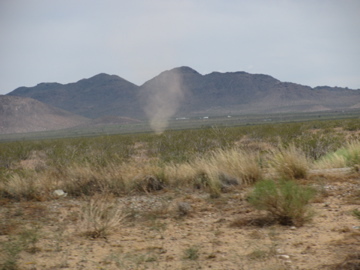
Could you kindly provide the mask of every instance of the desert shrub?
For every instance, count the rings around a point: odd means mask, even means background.
[[[0,182],[0,196],[14,200],[20,201],[21,200],[30,200],[41,201],[46,199],[46,195],[49,179],[37,178],[36,174],[26,171],[20,170],[13,173],[6,179]]]
[[[219,198],[222,192],[222,184],[217,173],[212,166],[202,166],[202,167],[198,167],[198,170],[192,182],[194,187],[198,189],[203,189],[209,192],[211,198]]]
[[[314,167],[318,169],[326,169],[339,168],[343,168],[347,166],[346,163],[347,163],[345,157],[336,153],[333,152],[333,153],[328,154],[323,157],[316,162],[315,161]]]
[[[197,260],[199,258],[200,254],[199,255],[200,251],[200,247],[198,246],[192,246],[184,250],[183,259],[190,260]]]
[[[294,139],[293,143],[299,148],[303,150],[307,157],[311,158],[313,160],[318,160],[322,157],[329,153],[334,151],[343,145],[345,140],[344,136],[338,135],[333,132],[327,132],[319,132],[315,133],[311,132],[307,132],[298,137]]]
[[[358,209],[354,209],[352,212],[353,216],[354,216],[359,219],[360,219],[360,211]]]
[[[166,185],[162,178],[157,178],[157,177],[153,175],[146,175],[139,178],[135,179],[134,180],[135,184],[137,188],[136,189],[137,191],[141,191],[147,193],[153,192],[154,191],[158,191],[164,189]]]
[[[85,204],[82,208],[82,217],[81,215],[82,228],[84,231],[84,235],[94,238],[105,237],[109,234],[111,229],[118,228],[121,223],[123,222],[126,217],[126,215],[123,210],[118,204],[115,197],[108,194],[98,194],[88,199],[87,199]]]
[[[350,167],[356,165],[360,164],[360,141],[350,141],[352,142],[348,142],[344,148],[339,149],[336,153],[339,155],[344,156],[344,157],[346,161],[346,165]]]
[[[320,168],[334,168],[351,167],[355,167],[359,166],[360,162],[360,141],[350,141],[352,142],[347,142],[345,146],[341,148],[334,152],[327,154],[316,163],[316,166]]]
[[[309,201],[313,198],[315,191],[308,187],[301,186],[290,180],[289,181],[283,180],[276,182],[272,180],[264,180],[255,184],[254,190],[253,190],[248,199],[250,204],[260,210],[265,210],[282,225],[293,225],[300,226],[310,218],[311,216],[308,206]]]
[[[193,159],[192,161],[180,164],[170,164],[166,167],[166,171],[170,179],[170,175],[178,182],[174,185],[192,185],[198,189],[203,189],[209,192],[211,197],[216,197],[220,196],[221,192],[228,187],[243,184],[251,184],[262,178],[262,172],[258,155],[253,153],[243,151],[234,148],[230,149],[219,149],[212,151],[206,155]]]
[[[286,148],[281,147],[278,151],[274,151],[270,163],[280,177],[285,178],[297,179],[306,178],[308,173],[309,167],[309,163],[307,158],[304,152],[300,148],[296,148],[294,144],[291,144]]]
[[[353,131],[360,130],[360,123],[358,119],[350,119],[352,120],[347,120],[344,124],[344,129],[349,131]]]
[[[148,135],[147,137],[143,137],[149,145],[149,156],[156,157],[165,162],[174,162],[178,163],[191,161],[194,157],[202,155],[218,148],[226,147],[233,144],[233,143],[237,137],[234,133],[224,129],[214,128],[205,128],[207,129],[172,131],[167,131],[159,135]]]
[[[255,153],[247,152],[234,148],[225,150],[221,149],[212,152],[209,161],[206,162],[210,163],[214,167],[220,176],[225,174],[233,177],[243,184],[250,184],[254,183],[262,178],[262,169],[259,163],[260,157]]]

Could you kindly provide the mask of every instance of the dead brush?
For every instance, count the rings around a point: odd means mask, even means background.
[[[141,192],[150,193],[154,191],[158,191],[163,189],[168,186],[169,182],[169,177],[166,173],[164,167],[152,162],[142,163],[131,162],[126,164],[122,164],[119,169],[120,171],[122,180],[124,184],[125,190],[127,193],[136,192]]]
[[[272,157],[270,161],[270,165],[276,172],[281,178],[300,179],[308,177],[309,167],[309,162],[304,152],[291,143],[287,148],[282,147],[278,150],[272,152]]]
[[[163,180],[156,177],[157,176],[150,175],[146,175],[144,176],[139,177],[135,179],[134,180],[134,181],[136,185],[136,191],[141,191],[147,193],[147,194],[154,191],[158,191],[163,189],[165,188],[165,184]]]
[[[212,152],[209,162],[215,167],[217,171],[233,177],[240,180],[239,182],[244,185],[254,184],[257,181],[262,179],[262,171],[261,167],[259,163],[259,157],[257,153],[253,153],[234,148],[225,150],[221,149]]]
[[[89,198],[87,198],[81,212],[81,227],[84,232],[83,235],[92,238],[105,238],[109,234],[111,229],[117,228],[124,220],[126,217],[124,210],[118,204],[115,197],[109,194],[97,194]]]
[[[179,163],[181,164],[171,162],[165,165],[164,168],[164,172],[170,186],[175,187],[189,187],[194,185],[194,181],[198,176],[199,167],[194,164],[194,162],[189,162]]]
[[[26,171],[25,173],[21,172],[17,172],[13,173],[9,179],[5,181],[0,182],[0,193],[3,197],[19,201],[23,200],[42,201],[46,200],[47,195],[48,191],[47,189],[49,180],[40,177],[35,173],[31,173]]]

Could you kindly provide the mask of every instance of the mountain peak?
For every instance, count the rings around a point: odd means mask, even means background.
[[[78,82],[82,82],[86,81],[94,83],[94,82],[105,81],[116,80],[123,79],[116,75],[111,75],[104,73],[100,73],[98,74],[93,76],[89,78],[85,78],[78,81]]]
[[[201,74],[199,73],[195,70],[187,66],[180,66],[182,67],[178,67],[171,70],[169,71],[175,71],[183,73],[188,73]]]

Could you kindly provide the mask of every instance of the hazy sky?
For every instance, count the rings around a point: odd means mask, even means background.
[[[20,86],[33,86],[41,82],[70,83],[102,73],[115,74],[127,80],[139,85],[166,70],[181,66],[189,66],[203,74],[218,71],[224,72],[237,71],[268,74],[282,81],[289,81],[314,87],[320,85],[339,86],[360,89],[360,0],[354,0],[130,0],[0,0],[0,94],[5,94]]]

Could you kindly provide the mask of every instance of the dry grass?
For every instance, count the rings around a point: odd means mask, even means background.
[[[2,193],[4,197],[20,201],[20,200],[24,200],[31,201],[31,200],[42,201],[48,199],[49,197],[48,195],[54,186],[51,180],[40,176],[41,174],[35,172],[29,171],[20,171],[12,174],[7,181],[0,182],[0,193]]]
[[[249,185],[254,183],[262,178],[262,169],[259,162],[260,158],[257,153],[247,152],[237,149],[233,148],[225,150],[220,149],[213,152],[210,157],[209,162],[215,169],[219,173],[221,172],[238,179],[241,184]]]
[[[275,171],[281,178],[285,178],[296,179],[306,178],[308,174],[310,164],[304,152],[300,149],[296,147],[291,143],[287,148],[281,147],[278,151],[274,151],[270,164]]]
[[[334,153],[332,155],[326,156],[315,163],[314,167],[317,169],[325,169],[342,168],[346,167],[346,160],[344,156]]]
[[[321,169],[340,168],[349,167],[353,167],[356,171],[360,164],[360,142],[352,140],[352,141],[347,142],[345,146],[332,153],[329,153],[322,158],[317,162],[315,163],[315,167]]]
[[[219,149],[209,153],[208,155],[194,159],[193,161],[179,164],[170,163],[164,167],[165,177],[168,179],[171,186],[194,186],[199,189],[203,188],[208,190],[212,196],[217,197],[225,188],[232,186],[253,184],[255,182],[261,179],[263,174],[261,166],[259,164],[259,156],[256,154],[235,149],[229,149],[227,150]]]
[[[125,213],[121,206],[117,203],[116,198],[110,195],[98,194],[88,199],[82,209],[81,223],[81,227],[85,235],[92,238],[98,238],[100,237],[105,238],[111,232],[109,231],[119,227],[126,217]]]
[[[301,149],[302,144],[278,143],[275,136],[268,140],[256,131],[247,134],[245,143],[235,131],[233,141],[240,142],[235,146],[221,136],[224,143],[204,138],[193,143],[184,137],[165,134],[147,141],[146,136],[132,151],[131,144],[122,147],[122,142],[111,140],[100,149],[94,150],[95,144],[89,146],[85,139],[70,145],[65,143],[52,151],[38,144],[41,155],[24,154],[12,164],[2,152],[0,158],[0,247],[4,252],[0,256],[0,268],[6,269],[10,267],[58,269],[62,267],[96,269],[195,269],[200,267],[222,269],[317,269],[328,262],[334,265],[349,265],[359,258],[341,251],[348,245],[347,241],[342,242],[338,252],[333,252],[335,247],[329,245],[329,239],[341,239],[341,235],[350,234],[358,224],[358,188],[358,173],[345,174],[344,170],[323,172],[307,177],[309,168],[316,168],[323,160],[310,163]],[[287,213],[265,215],[265,211],[258,211],[250,203],[249,191],[264,178],[264,173],[273,170],[277,174],[268,174],[275,180],[282,178],[309,178],[295,182],[301,187],[308,185],[321,186],[324,197],[317,201],[306,199],[305,206],[298,211],[295,204],[295,218]],[[331,155],[335,159],[322,166],[328,168],[359,165],[359,142],[353,141]],[[294,258],[291,265],[285,265],[273,250],[267,249],[273,242]],[[275,199],[277,209],[287,207],[274,192],[266,203],[272,205]],[[306,223],[309,211],[308,205],[317,212],[312,223]],[[52,196],[55,189],[61,189],[69,194],[66,198]],[[186,143],[192,143],[191,151],[181,152]],[[300,197],[295,194],[292,198],[283,192],[281,196],[287,200]],[[127,150],[127,157],[116,158],[119,152]],[[300,226],[294,230],[276,223]],[[38,227],[40,232],[29,231],[30,227]],[[19,237],[25,237],[27,242],[23,245]],[[276,238],[269,235],[276,230]],[[345,255],[334,258],[332,254]],[[14,148],[9,148],[9,156]],[[359,243],[351,242],[353,247]]]

